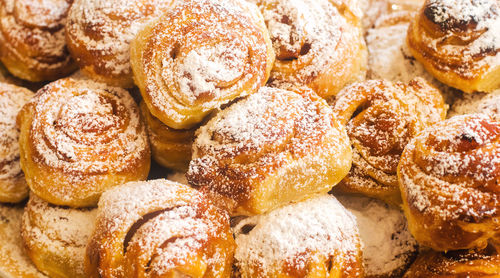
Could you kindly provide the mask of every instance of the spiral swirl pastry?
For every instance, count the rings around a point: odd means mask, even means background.
[[[331,109],[325,101],[311,91],[300,94],[290,91],[275,88],[263,87],[256,93],[230,106],[218,114],[205,125],[198,129],[193,149],[193,158],[186,176],[190,184],[200,188],[211,196],[212,200],[229,211],[233,215],[251,215],[260,214],[291,202],[303,200],[320,193],[326,193],[347,174],[351,165],[351,151],[345,129],[336,120]]]
[[[97,214],[97,209],[74,209],[66,207],[60,207],[52,205],[44,201],[32,193],[23,215],[21,232],[28,255],[39,270],[50,277],[85,278],[84,267],[85,250],[87,242],[93,231],[95,219]]]
[[[109,85],[130,88],[134,86],[132,71],[130,65],[130,43],[142,27],[150,20],[160,15],[171,7],[173,0],[75,0],[68,14],[68,20],[66,26],[67,32],[66,36],[69,50],[84,74],[95,80],[106,83]]]
[[[197,125],[211,111],[239,97],[254,93],[267,82],[274,59],[274,55],[268,33],[263,22],[262,17],[255,5],[241,0],[191,0],[182,2],[162,17],[152,22],[140,32],[131,47],[131,62],[136,82],[140,89],[145,102],[152,114],[169,127],[177,129],[188,129]]]
[[[0,202],[16,203],[25,199],[28,195],[28,187],[23,173],[21,169],[19,159],[20,159],[19,146],[19,130],[16,124],[16,118],[23,105],[34,95],[30,90],[10,84],[0,82]]]
[[[257,4],[261,10],[270,33],[273,46],[276,53],[276,60],[271,75],[271,80],[282,80],[308,86],[321,96],[326,97],[334,95],[347,84],[364,78],[367,54],[361,26],[361,12],[356,1],[342,0],[338,1],[322,0],[256,0]]]
[[[477,91],[490,92],[500,87],[500,81],[498,77],[500,73],[500,35],[498,31],[500,27],[500,1],[496,0],[427,0],[424,6],[410,25],[407,37],[408,44],[413,55],[435,78],[448,85],[468,93]]]
[[[500,275],[500,256],[495,247],[490,245],[486,248],[481,250],[468,250],[452,251],[444,253],[428,250],[421,252],[418,258],[403,277],[406,278],[437,278],[460,277],[496,277]]]
[[[475,115],[457,116],[437,124],[423,131],[408,144],[403,153],[398,169],[398,178],[402,194],[404,210],[409,222],[410,230],[419,243],[439,251],[478,248],[486,247],[488,240],[498,241],[499,235],[498,229],[500,198],[498,186],[500,181],[500,124],[485,115]]]
[[[96,205],[100,194],[108,188],[129,181],[142,180],[147,177],[150,165],[150,151],[146,131],[137,106],[126,90],[91,81],[66,78],[51,83],[42,88],[32,100],[24,107],[19,116],[21,128],[20,143],[21,165],[30,189],[44,200],[54,204],[75,207],[92,206]]]
[[[404,148],[412,138],[425,128],[444,119],[446,114],[446,107],[438,90],[433,87],[420,77],[407,83],[374,80],[361,83],[357,83],[345,89],[338,95],[333,109],[341,123],[347,126],[347,130],[353,149],[353,166],[349,174],[335,189],[343,192],[358,193],[381,199],[390,204],[398,206],[401,200],[396,172],[399,161]]]
[[[14,75],[22,79],[33,81],[55,80],[71,73],[76,67],[68,52],[65,41],[65,29],[66,15],[73,0],[49,0],[45,1],[23,0],[1,0],[0,5],[0,59],[7,69]]]
[[[256,278],[273,277],[277,278],[294,277],[328,277],[335,278],[362,277],[363,269],[361,255],[361,243],[355,217],[350,213],[332,196],[327,194],[302,202],[285,206],[264,214],[250,217],[239,222],[234,228],[235,239],[237,247],[235,253],[235,277],[248,278]]]
[[[161,165],[167,168],[179,171],[186,171],[192,156],[191,148],[194,140],[196,127],[191,129],[183,129],[179,130],[168,127],[150,113],[146,105],[143,101],[140,105],[140,109],[146,124],[151,146],[152,157]]]
[[[234,243],[227,213],[213,206],[202,194],[188,186],[166,180],[153,180],[146,182],[131,182],[105,192],[100,199],[96,227],[87,247],[86,270],[89,277],[195,277],[230,277],[234,248]]]

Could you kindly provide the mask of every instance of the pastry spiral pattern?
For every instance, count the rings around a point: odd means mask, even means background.
[[[486,247],[488,240],[497,241],[499,237],[497,225],[500,218],[498,209],[500,205],[499,199],[500,165],[500,123],[485,115],[475,115],[457,116],[434,125],[421,133],[410,142],[405,149],[398,167],[398,178],[402,194],[404,210],[409,222],[410,230],[419,243],[440,251]]]
[[[38,81],[55,80],[69,74],[77,68],[70,56],[65,41],[65,26],[66,16],[72,0],[54,0],[44,1],[22,0],[1,0],[0,5],[0,60],[11,73],[19,78],[31,81]]]
[[[23,215],[21,230],[24,245],[29,256],[38,269],[50,277],[85,278],[84,267],[85,250],[87,241],[92,233],[97,212],[97,209],[74,209],[66,207],[61,207],[52,205],[44,201],[32,193]]]
[[[254,93],[267,82],[274,58],[274,54],[267,30],[264,25],[261,15],[255,5],[239,0],[222,0],[184,1],[162,17],[152,22],[142,30],[132,44],[131,51],[131,61],[136,82],[151,113],[168,126],[177,129],[186,129],[194,127],[211,111],[239,97]]]
[[[256,0],[257,4],[260,8],[269,31],[276,55],[276,60],[271,75],[271,80],[285,81],[310,87],[318,94],[323,97],[335,95],[348,83],[364,79],[367,53],[362,33],[361,22],[361,12],[356,1],[304,0]]]
[[[134,86],[133,76],[130,64],[130,43],[145,24],[150,20],[160,15],[171,7],[173,0],[75,0],[69,12],[66,26],[68,47],[83,73],[91,78],[109,85],[130,88]]]
[[[351,152],[346,131],[336,120],[331,109],[326,102],[310,90],[301,94],[277,88],[263,87],[256,93],[230,106],[218,114],[205,125],[198,129],[193,147],[193,159],[190,164],[187,177],[190,184],[199,188],[210,195],[212,200],[230,211],[232,215],[249,215],[260,214],[288,203],[307,199],[319,193],[326,193],[346,175],[351,165]]]
[[[154,180],[146,182],[132,182],[112,189],[104,193],[99,203],[96,227],[87,247],[86,268],[89,277],[174,277],[230,277],[234,248],[234,241],[230,230],[228,214],[211,204],[206,197],[188,186],[166,180]]]
[[[477,91],[490,92],[500,87],[500,80],[498,76],[500,72],[500,34],[498,30],[500,26],[500,1],[494,0],[427,0],[423,7],[411,24],[408,30],[407,41],[413,56],[435,77],[443,83],[469,93]]]
[[[430,250],[426,250],[420,253],[417,259],[403,277],[406,278],[434,278],[457,277],[494,277],[500,275],[500,256],[497,249],[490,245],[482,250],[462,250],[443,253]]]
[[[177,130],[169,127],[164,124],[150,113],[146,105],[143,101],[140,105],[140,109],[147,126],[147,130],[151,147],[152,157],[161,165],[167,168],[179,171],[187,171],[192,154],[191,150],[195,135],[195,131],[197,128]]]
[[[145,128],[137,106],[132,98],[126,90],[91,81],[68,78],[45,85],[20,113],[21,134],[20,139],[21,165],[30,189],[41,198],[53,204],[77,207],[96,205],[100,194],[109,187],[129,181],[146,179],[150,165],[150,151]]]
[[[445,119],[446,109],[441,93],[420,77],[407,83],[375,80],[355,84],[346,88],[338,95],[333,109],[341,123],[347,126],[347,130],[353,149],[353,166],[349,174],[335,189],[345,192],[358,193],[381,199],[390,204],[398,206],[401,202],[397,176],[397,166],[404,148],[414,136],[427,127]]]
[[[16,120],[17,115],[25,103],[29,101],[33,94],[30,90],[6,83],[0,82],[0,202],[16,203],[21,201],[27,197],[29,189],[20,165],[19,141],[19,128],[17,127]]]

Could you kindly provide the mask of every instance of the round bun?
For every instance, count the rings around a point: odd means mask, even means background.
[[[43,87],[29,103],[24,107],[19,116],[21,130],[20,141],[21,165],[30,189],[41,198],[53,204],[76,207],[95,206],[101,193],[108,188],[129,181],[146,179],[150,166],[150,151],[146,131],[135,102],[126,90],[91,81],[67,78],[58,80]]]

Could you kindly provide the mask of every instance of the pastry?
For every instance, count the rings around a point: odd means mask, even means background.
[[[30,199],[24,211],[22,223],[22,235],[24,244],[28,255],[39,270],[51,277],[85,278],[84,267],[85,250],[87,242],[93,230],[94,223],[97,213],[97,209],[76,209],[54,206],[42,200],[32,193]]]
[[[379,18],[384,17],[393,13],[398,13],[402,11],[415,11],[419,9],[423,4],[426,0],[359,0],[359,4],[363,13],[362,25],[365,30],[366,31],[373,28]]]
[[[366,278],[396,278],[402,276],[414,260],[418,254],[417,243],[409,231],[406,219],[401,211],[397,208],[391,207],[379,200],[361,196],[345,195],[335,196],[345,208],[355,216],[362,244],[363,262]]]
[[[161,165],[167,168],[179,171],[186,171],[191,159],[191,149],[194,138],[195,131],[197,127],[190,129],[184,129],[178,130],[168,127],[150,113],[146,105],[143,101],[140,105],[140,109],[146,124],[151,146],[152,157]]]
[[[423,129],[444,119],[446,114],[446,107],[438,90],[433,87],[421,78],[416,78],[408,83],[374,80],[354,84],[346,88],[337,95],[333,110],[342,124],[347,126],[347,130],[353,149],[353,166],[347,176],[334,190],[343,192],[358,193],[383,200],[390,204],[398,206],[401,200],[396,173],[397,167],[401,154],[407,143]]]
[[[231,215],[249,215],[260,214],[291,202],[303,200],[320,193],[326,193],[346,175],[351,165],[351,151],[346,131],[336,120],[331,109],[324,100],[312,92],[297,93],[275,88],[263,87],[256,93],[226,108],[198,130],[193,147],[193,159],[190,164],[187,176],[189,183],[210,195],[212,200],[229,211]]]
[[[254,216],[241,220],[234,229],[236,245],[235,258],[235,277],[247,278],[282,277],[363,277],[363,273],[361,244],[355,218],[334,197],[327,194],[301,202],[285,206],[262,215]]]
[[[28,186],[20,166],[19,157],[19,129],[16,124],[16,118],[18,113],[24,104],[29,101],[33,94],[30,90],[6,83],[0,82],[0,202],[15,203],[22,201],[28,196]]]
[[[488,94],[481,93],[473,94],[467,94],[462,97],[455,102],[451,108],[450,112],[448,116],[451,117],[457,115],[480,113],[486,114],[493,117],[498,121],[500,121],[500,89]]]
[[[404,276],[404,278],[438,278],[461,277],[498,277],[500,274],[500,256],[497,250],[493,246],[489,246],[482,250],[468,250],[452,251],[444,253],[430,250],[426,250],[420,253],[417,259]]]
[[[66,38],[69,50],[84,74],[97,81],[103,82],[109,85],[130,88],[134,85],[130,62],[130,43],[142,27],[150,20],[160,15],[171,7],[173,0],[75,0],[69,12],[66,26],[67,32]]]
[[[177,129],[187,129],[195,127],[213,110],[235,99],[255,92],[266,83],[274,60],[274,55],[268,33],[260,14],[255,5],[242,0],[188,0],[180,3],[162,17],[152,22],[140,32],[131,45],[131,62],[136,82],[151,113],[167,126]]]
[[[165,180],[153,180],[146,182],[133,182],[111,189],[103,194],[99,204],[96,227],[87,247],[86,270],[89,277],[200,277],[229,277],[233,258],[234,242],[229,225],[229,215],[211,204],[204,195],[185,185]]]
[[[405,148],[398,166],[398,178],[402,194],[404,211],[409,223],[410,230],[419,243],[439,251],[478,248],[485,248],[489,240],[498,242],[499,236],[498,224],[500,220],[499,210],[500,204],[498,186],[500,182],[500,123],[485,115],[473,115],[457,116],[429,127],[412,140]]]
[[[280,0],[255,0],[260,8],[269,31],[276,55],[276,61],[272,70],[270,79],[287,81],[301,85],[306,85],[313,89],[318,95],[325,98],[335,95],[345,85],[354,81],[364,80],[366,69],[366,60],[367,54],[361,26],[361,11],[356,1],[344,0],[337,1],[323,0],[300,0],[296,1]]]
[[[73,0],[49,0],[43,1],[21,0],[1,0],[0,5],[0,60],[14,76],[30,81],[51,81],[68,75],[77,68],[68,52],[65,41],[65,26],[67,12]]]
[[[411,52],[416,59],[423,64],[427,71],[443,83],[468,93],[477,91],[484,92],[489,92],[500,88],[500,37],[500,1],[496,0],[427,0],[424,6],[412,21],[408,30],[407,41]]]
[[[37,270],[37,269],[25,252],[21,235],[21,224],[23,212],[23,206],[0,205],[0,277],[7,278],[48,278],[46,276]]]
[[[53,204],[75,207],[95,206],[102,192],[108,188],[128,181],[146,179],[150,166],[150,151],[146,131],[137,106],[126,90],[91,81],[66,78],[51,83],[42,88],[36,95],[21,111],[18,119],[21,127],[20,143],[21,165],[30,189],[41,198]]]

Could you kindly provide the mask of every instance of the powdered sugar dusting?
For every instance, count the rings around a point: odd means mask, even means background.
[[[40,278],[47,277],[38,271],[25,252],[21,235],[21,226],[23,211],[23,207],[13,207],[0,204],[0,276],[5,277],[27,277]]]
[[[360,246],[359,234],[354,217],[332,196],[324,195],[300,203],[288,205],[265,214],[248,218],[240,221],[234,229],[237,247],[235,254],[236,265],[243,277],[268,277],[274,273],[283,273],[286,269],[285,263],[302,262],[291,267],[301,272],[307,263],[314,259],[313,255],[321,255],[328,259],[337,256],[341,256],[345,262],[341,265],[349,267],[356,263]],[[245,231],[246,227],[251,227],[251,231]],[[340,271],[346,272],[353,269],[344,269]]]
[[[340,202],[356,217],[363,245],[363,257],[365,269],[365,274],[370,277],[388,276],[393,277],[400,277],[411,263],[417,254],[417,243],[408,230],[408,224],[402,212],[395,208],[390,207],[382,202],[377,200],[364,197],[342,195],[337,197]]]
[[[68,262],[70,268],[73,274],[84,277],[84,265],[85,249],[94,227],[94,223],[97,213],[97,209],[75,209],[53,206],[32,194],[24,213],[23,220],[22,231],[26,246],[30,249],[43,249],[46,253],[56,257],[60,256],[61,260]]]
[[[464,95],[461,99],[459,99],[454,103],[448,116],[451,117],[458,115],[478,113],[483,113],[493,117],[500,121],[500,89],[488,94],[475,93],[477,94],[468,94]]]
[[[0,82],[0,182],[9,188],[3,188],[0,191],[12,191],[17,189],[8,187],[14,185],[8,182],[20,176],[24,179],[24,176],[21,171],[19,160],[19,145],[18,141],[19,137],[19,130],[16,124],[16,118],[23,105],[33,96],[33,93],[27,89]]]
[[[410,143],[405,150],[400,167],[400,181],[406,192],[408,201],[412,206],[422,213],[435,215],[445,220],[454,219],[467,220],[474,219],[478,221],[498,214],[499,197],[492,191],[498,182],[498,172],[500,168],[500,124],[487,116],[478,114],[474,115],[457,116],[433,126],[423,132]]]

